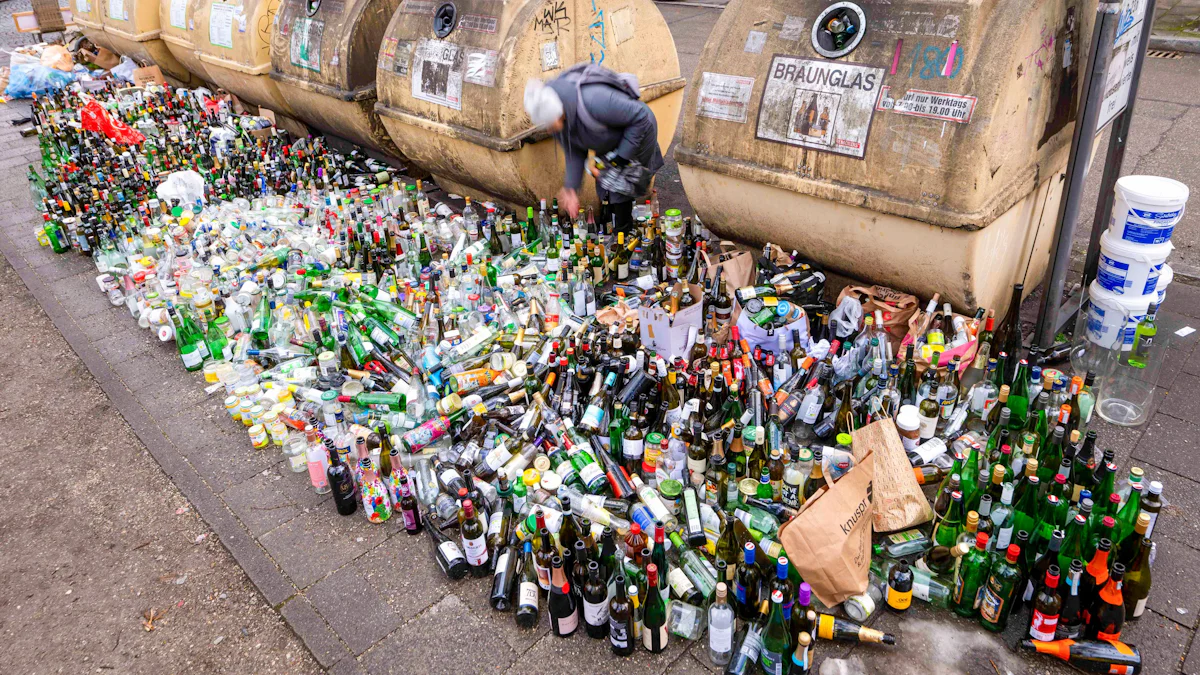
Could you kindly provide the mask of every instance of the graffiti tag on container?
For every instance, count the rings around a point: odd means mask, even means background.
[[[561,32],[569,32],[571,21],[564,0],[548,0],[542,7],[540,11],[534,18],[534,29],[544,34],[551,35],[557,35]]]

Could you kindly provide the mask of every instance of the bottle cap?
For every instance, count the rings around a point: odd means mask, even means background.
[[[987,544],[989,540],[989,535],[984,532],[979,532],[976,536],[976,547],[980,550],[986,549]]]
[[[1016,562],[1019,556],[1020,552],[1020,547],[1016,544],[1010,544],[1007,550],[1007,560],[1010,562]]]

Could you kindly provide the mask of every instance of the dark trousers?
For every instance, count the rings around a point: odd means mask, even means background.
[[[623,202],[609,203],[609,215],[614,225],[615,232],[624,232],[628,235],[635,230],[635,224],[632,215],[632,210],[634,202],[632,200]]]

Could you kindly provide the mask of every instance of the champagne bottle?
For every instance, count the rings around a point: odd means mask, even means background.
[[[566,637],[571,635],[578,629],[580,611],[565,571],[563,558],[559,556],[554,556],[551,561],[551,586],[548,606],[552,631],[557,637]]]
[[[828,614],[818,613],[817,622],[817,638],[825,640],[833,640],[845,642],[880,643],[888,645],[895,645],[895,640],[894,636],[847,619],[842,619]]]
[[[1140,653],[1136,647],[1119,641],[1061,639],[1053,642],[1045,642],[1033,640],[1022,640],[1020,645],[1023,650],[1051,655],[1069,663],[1080,670],[1089,673],[1120,673],[1124,675],[1139,675],[1142,670],[1142,662]]]

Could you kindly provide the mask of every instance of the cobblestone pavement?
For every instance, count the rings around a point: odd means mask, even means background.
[[[313,494],[304,477],[291,474],[276,453],[254,451],[217,400],[203,397],[201,378],[184,372],[172,347],[158,342],[94,289],[90,260],[39,249],[30,232],[37,220],[24,186],[24,165],[37,157],[36,139],[21,139],[7,121],[24,113],[21,105],[0,108],[0,176],[11,189],[0,200],[0,250],[28,292],[0,268],[1,296],[19,316],[38,314],[31,293],[75,354],[62,349],[5,379],[45,393],[34,397],[19,388],[0,401],[0,427],[19,425],[24,444],[1,444],[5,449],[52,448],[50,456],[64,450],[125,466],[112,447],[71,445],[82,436],[100,444],[123,437],[135,457],[152,456],[170,480],[133,473],[109,477],[133,496],[145,493],[170,506],[186,504],[201,518],[182,525],[144,525],[150,535],[184,540],[210,530],[202,559],[185,570],[208,567],[214,578],[234,572],[231,556],[275,613],[248,602],[244,622],[250,631],[267,631],[280,615],[303,641],[317,664],[336,672],[588,672],[709,673],[703,644],[675,646],[657,657],[641,651],[626,660],[611,656],[602,643],[580,636],[564,641],[549,635],[547,621],[526,632],[487,605],[488,580],[446,581],[433,563],[428,537],[408,538],[398,521],[375,527],[360,517],[339,518],[327,498]],[[1200,562],[1200,466],[1193,459],[1200,428],[1200,405],[1192,394],[1200,384],[1200,332],[1172,343],[1152,422],[1138,430],[1101,426],[1100,446],[1115,450],[1119,466],[1142,465],[1150,478],[1164,481],[1170,505],[1160,519],[1155,584],[1147,617],[1126,627],[1125,638],[1143,648],[1149,673],[1200,673],[1200,648],[1191,649],[1200,603],[1194,572]],[[898,635],[897,648],[820,645],[819,658],[848,656],[870,673],[1061,673],[1069,670],[1045,658],[1021,656],[1011,650],[1021,631],[1016,624],[1002,637],[989,636],[972,624],[920,606],[903,619],[880,612],[875,624]],[[659,5],[675,32],[685,75],[690,74],[717,13],[708,8]],[[1169,116],[1166,130],[1140,120],[1134,126],[1135,143],[1144,126],[1162,137],[1194,111],[1195,101],[1178,101],[1161,78],[1177,77],[1170,70],[1150,74],[1146,112]],[[36,624],[45,617],[13,614],[15,605],[25,606],[11,584],[0,588],[3,634],[46,643],[67,629],[60,624]],[[60,403],[55,394],[91,387],[95,424],[50,426],[27,423],[30,405],[74,412],[85,402]],[[1188,324],[1200,325],[1200,289],[1183,281],[1173,285],[1161,318],[1164,335]],[[224,670],[222,661],[199,662],[241,632],[222,629],[223,642],[196,626],[196,641],[162,647],[211,670]],[[53,564],[41,557],[18,558],[14,575],[52,611],[49,598],[70,588],[31,581]],[[293,649],[294,636],[274,633],[261,648],[286,659],[238,668],[259,671],[282,663],[297,672],[313,665]],[[0,544],[36,531],[13,502],[0,502]],[[96,584],[86,570],[89,552],[118,538],[77,539],[80,584]],[[1185,145],[1171,169],[1194,172],[1200,153]],[[157,580],[185,568],[147,564],[153,581],[171,587],[180,576]],[[77,662],[31,661],[33,669],[80,671]],[[245,577],[236,575],[204,584],[214,592]],[[113,512],[108,521],[134,520],[134,506],[122,504],[129,513]],[[222,621],[219,602],[197,613]],[[109,547],[122,562],[142,553]],[[19,323],[9,329],[19,337],[36,329]],[[20,486],[21,474],[5,474],[4,485]],[[137,548],[132,533],[117,543]],[[1180,227],[1194,238],[1195,224]],[[199,572],[188,571],[184,589]],[[176,659],[165,670],[183,670]],[[5,352],[25,356],[17,345]]]

